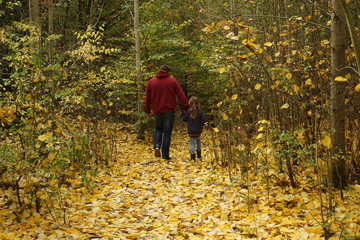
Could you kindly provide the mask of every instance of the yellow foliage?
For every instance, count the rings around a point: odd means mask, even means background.
[[[311,79],[309,79],[305,81],[305,84],[308,85],[312,85],[312,83]]]
[[[228,120],[229,118],[227,114],[223,112],[221,112],[221,116],[224,121]]]
[[[323,239],[324,232],[321,223],[321,204],[318,189],[302,181],[312,173],[312,169],[305,170],[298,166],[296,174],[300,187],[293,190],[287,182],[289,177],[285,173],[279,174],[276,166],[278,161],[269,156],[267,164],[269,168],[268,175],[263,175],[260,163],[256,172],[250,167],[245,180],[241,173],[233,174],[235,181],[230,181],[228,169],[209,167],[214,160],[211,154],[213,150],[208,139],[209,131],[221,132],[217,127],[203,132],[202,136],[204,157],[201,161],[194,162],[188,161],[188,137],[183,134],[174,134],[172,147],[173,161],[165,161],[154,157],[151,144],[139,142],[134,134],[119,132],[117,157],[111,168],[100,169],[95,180],[99,188],[92,192],[86,191],[82,188],[83,183],[80,177],[73,176],[66,180],[68,187],[62,186],[61,199],[60,204],[48,197],[53,192],[39,191],[37,197],[47,201],[49,208],[54,208],[54,216],[47,216],[44,208],[41,215],[29,209],[19,215],[16,208],[9,207],[4,199],[0,197],[0,217],[1,227],[0,239],[21,239],[28,235],[30,239],[60,239],[65,236],[70,239],[86,239],[96,237],[106,239],[277,239]],[[344,191],[346,198],[352,201],[336,201],[333,225],[337,234],[342,233],[348,238],[354,237],[360,218],[358,211],[360,185],[356,185]],[[264,131],[269,121],[263,120],[258,122],[260,131],[252,145],[258,149],[253,156],[262,158],[266,148],[271,148],[268,142],[262,141],[265,137]],[[22,184],[22,191],[33,191],[33,185],[28,182]],[[304,131],[296,131],[296,140],[303,141]],[[46,141],[52,137],[52,132],[41,135],[41,140]],[[48,182],[51,187],[57,187],[59,182],[55,179]],[[40,184],[41,180],[34,177],[30,182]],[[16,200],[16,191],[12,192],[8,197]],[[55,152],[48,155],[47,159],[55,159]],[[17,216],[22,219],[19,223]],[[322,140],[325,145],[330,144]]]
[[[255,86],[255,90],[260,90],[262,86],[261,84],[257,83]]]
[[[287,103],[283,104],[280,108],[281,109],[285,109],[289,108],[289,104]]]
[[[292,79],[292,75],[293,74],[289,73],[286,75],[286,79],[291,80]]]
[[[294,84],[293,86],[294,88],[294,92],[297,93],[300,91],[300,87],[298,85]]]
[[[42,135],[38,136],[38,140],[43,141],[49,140],[52,136],[53,135],[52,132],[48,132]]]
[[[335,79],[335,81],[342,82],[346,82],[347,80],[347,79],[341,76],[337,76]]]
[[[329,149],[331,148],[331,137],[328,135],[326,135],[322,140],[321,142],[322,144],[323,145]]]
[[[355,91],[358,91],[359,93],[360,89],[360,84],[359,84],[355,87]]]
[[[15,106],[11,106],[13,107],[0,108],[0,124],[8,125],[12,123],[16,118],[16,110]]]

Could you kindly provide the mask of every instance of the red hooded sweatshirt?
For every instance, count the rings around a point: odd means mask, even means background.
[[[187,99],[179,83],[175,78],[170,76],[168,72],[162,70],[155,75],[155,77],[151,78],[148,83],[146,89],[145,109],[146,113],[150,113],[152,108],[154,114],[158,113],[175,112],[176,106],[176,97],[178,98],[183,109],[187,110],[189,107]]]

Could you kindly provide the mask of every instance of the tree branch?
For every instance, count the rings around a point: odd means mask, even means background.
[[[359,39],[357,35],[355,27],[353,18],[350,12],[348,5],[345,0],[340,0],[340,3],[342,7],[345,14],[346,21],[350,35],[354,48],[356,61],[357,63],[357,72],[359,75],[360,71],[360,46]]]

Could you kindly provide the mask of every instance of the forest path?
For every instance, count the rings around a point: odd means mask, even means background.
[[[154,157],[152,143],[137,142],[135,134],[123,134],[118,147],[118,159],[108,171],[102,171],[98,178],[99,192],[83,202],[80,212],[76,211],[70,219],[70,224],[77,227],[80,232],[91,234],[102,239],[137,239],[141,240],[184,239],[299,239],[324,239],[324,230],[321,223],[321,206],[318,192],[310,189],[307,182],[301,180],[299,171],[300,188],[296,189],[291,188],[287,176],[283,174],[278,178],[269,179],[269,186],[263,174],[250,173],[248,183],[244,174],[233,175],[231,182],[226,168],[215,168],[211,166],[211,155],[210,132],[205,130],[202,136],[203,145],[203,160],[192,162],[189,158],[189,141],[184,125],[177,124],[173,134],[170,155],[173,159],[169,161]],[[349,235],[357,234],[360,205],[336,200],[339,207],[336,214],[338,221],[331,228],[334,234],[331,239],[338,239],[346,223]],[[356,200],[358,190],[345,194]],[[347,219],[345,224],[341,219]]]
[[[209,157],[207,143],[203,145],[204,158],[195,162],[190,161],[188,141],[187,135],[176,129],[173,134],[170,155],[173,159],[169,161],[154,157],[152,144],[146,144],[137,140],[134,134],[123,134],[118,145],[118,160],[112,164],[110,169],[101,172],[97,179],[98,190],[92,195],[87,194],[82,196],[81,204],[69,213],[69,225],[76,227],[74,233],[81,235],[85,233],[90,237],[102,239],[236,239],[242,239],[246,236],[255,236],[253,230],[240,228],[241,215],[247,215],[247,208],[239,194],[245,194],[232,186],[227,175],[215,171],[208,165]]]
[[[171,147],[171,162],[154,157],[152,144],[138,141],[135,135],[125,131],[120,133],[117,148],[117,160],[109,163],[109,168],[99,170],[98,175],[89,180],[90,191],[82,187],[83,182],[79,177],[71,181],[71,188],[67,187],[61,190],[62,205],[52,206],[53,214],[41,215],[29,210],[23,212],[21,222],[17,222],[15,217],[0,219],[3,231],[0,230],[0,239],[47,239],[51,240],[60,239],[70,240],[81,239],[107,239],[111,240],[122,239],[156,240],[169,239],[265,239],[324,239],[321,223],[321,207],[318,192],[309,188],[308,183],[300,181],[300,186],[297,190],[290,187],[284,174],[283,179],[273,178],[268,187],[262,174],[249,173],[249,187],[246,187],[246,179],[242,176],[235,176],[231,182],[226,169],[210,167],[211,157],[209,139],[209,132],[205,131],[203,135],[203,160],[195,162],[189,161],[188,138],[181,129],[174,132]],[[331,229],[335,234],[332,239],[339,239],[345,228],[348,236],[357,236],[360,223],[359,219],[360,205],[358,197],[360,186],[344,195],[352,201],[336,201],[337,209]],[[13,216],[8,211],[6,216]]]
[[[188,137],[184,134],[174,131],[170,153],[172,160],[169,161],[154,157],[152,144],[147,145],[137,142],[134,135],[125,135],[120,145],[117,163],[111,168],[111,178],[104,175],[98,178],[104,180],[98,183],[104,187],[91,205],[92,212],[96,211],[90,218],[91,229],[96,230],[92,223],[96,215],[99,228],[95,233],[103,237],[113,237],[121,239],[220,239],[226,235],[226,239],[235,239],[241,235],[238,228],[232,229],[228,221],[229,216],[234,203],[232,198],[227,198],[225,194],[224,183],[226,176],[217,176],[208,165],[205,143],[203,148],[204,158],[195,162],[190,161],[188,146]],[[84,226],[90,223],[83,222]]]

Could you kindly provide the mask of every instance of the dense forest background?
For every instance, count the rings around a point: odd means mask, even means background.
[[[317,180],[309,175],[308,184],[328,190],[333,186],[340,190],[349,185],[360,184],[360,86],[357,48],[359,40],[360,2],[355,0],[256,0],[182,0],[139,0],[139,40],[141,51],[140,65],[136,63],[134,20],[134,1],[96,0],[0,0],[0,116],[1,126],[0,139],[0,187],[14,189],[18,198],[11,203],[23,208],[34,205],[38,212],[46,200],[45,189],[58,193],[59,187],[75,172],[81,174],[84,185],[89,186],[98,169],[116,159],[116,139],[121,130],[118,125],[121,121],[131,123],[139,138],[148,141],[152,133],[152,122],[146,118],[142,109],[146,83],[163,64],[168,64],[188,96],[197,95],[209,119],[208,127],[211,131],[213,165],[228,168],[230,175],[236,172],[263,171],[266,177],[283,173],[293,188],[298,187],[296,168],[311,169]],[[342,39],[343,54],[335,55],[338,37]],[[335,32],[338,19],[343,23],[343,32]],[[277,166],[273,169],[267,162],[274,158]],[[341,68],[334,67],[339,60]],[[338,105],[333,104],[339,99]]]

